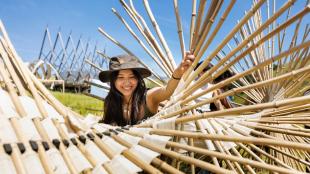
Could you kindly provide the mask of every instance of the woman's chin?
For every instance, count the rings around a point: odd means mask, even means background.
[[[122,92],[123,96],[128,96],[128,97],[132,95],[133,93],[133,91],[122,91],[121,94]]]

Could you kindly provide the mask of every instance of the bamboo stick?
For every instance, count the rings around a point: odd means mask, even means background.
[[[131,34],[143,48],[151,57],[163,71],[167,76],[168,77],[170,77],[172,73],[169,69],[166,64],[162,64],[155,55],[152,54],[144,44],[138,37],[131,28],[125,20],[125,19],[121,17],[117,11],[113,8],[112,7],[112,12],[120,19],[127,29]]]
[[[186,51],[184,44],[183,31],[180,17],[179,13],[178,4],[178,0],[174,0],[173,3],[174,1],[174,9],[177,23],[178,33],[181,50],[182,56],[183,59],[185,56],[185,49]]]
[[[160,29],[152,12],[149,5],[148,0],[144,0],[144,5],[148,15],[157,34],[165,50],[168,57],[169,61],[171,61],[173,67],[175,68],[176,66],[173,56],[166,42]]]
[[[201,23],[203,16],[205,8],[206,2],[206,0],[201,0],[199,3],[198,13],[196,23],[195,21],[195,25],[193,33],[192,45],[190,47],[194,49],[196,44],[196,40],[197,41],[200,28]]]
[[[189,46],[190,46],[189,50],[191,51],[193,50],[192,45],[194,34],[195,27],[196,15],[196,2],[197,4],[196,0],[193,0],[192,3],[192,13],[191,18],[190,33]]]

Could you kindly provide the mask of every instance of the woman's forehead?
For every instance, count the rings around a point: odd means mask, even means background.
[[[120,70],[118,74],[119,75],[134,75],[133,71],[129,69],[124,69],[126,70]]]

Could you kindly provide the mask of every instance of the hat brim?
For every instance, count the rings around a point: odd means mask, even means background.
[[[124,69],[121,69],[117,70],[111,70],[101,71],[99,74],[99,80],[103,82],[110,82],[111,73],[114,72],[122,70],[126,70]],[[125,69],[135,70],[144,78],[151,76],[151,72],[148,69],[144,68],[127,68]]]

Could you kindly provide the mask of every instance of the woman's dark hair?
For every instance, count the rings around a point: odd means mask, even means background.
[[[143,118],[144,113],[144,109],[143,106],[145,102],[145,95],[146,89],[145,84],[142,77],[137,71],[133,70],[132,70],[134,74],[138,81],[137,87],[133,93],[132,100],[131,98],[132,103],[131,108],[131,114],[130,112],[131,118],[128,120],[126,120],[123,114],[123,95],[116,89],[115,84],[119,71],[116,71],[111,73],[110,82],[110,90],[108,94],[105,99],[104,108],[104,116],[103,120],[99,121],[108,124],[115,124],[119,126],[123,126],[136,124],[141,118]]]
[[[212,68],[213,66],[210,62],[203,70],[203,72],[205,72]],[[202,63],[202,61],[200,61],[196,66],[196,67],[194,68],[195,72]]]

